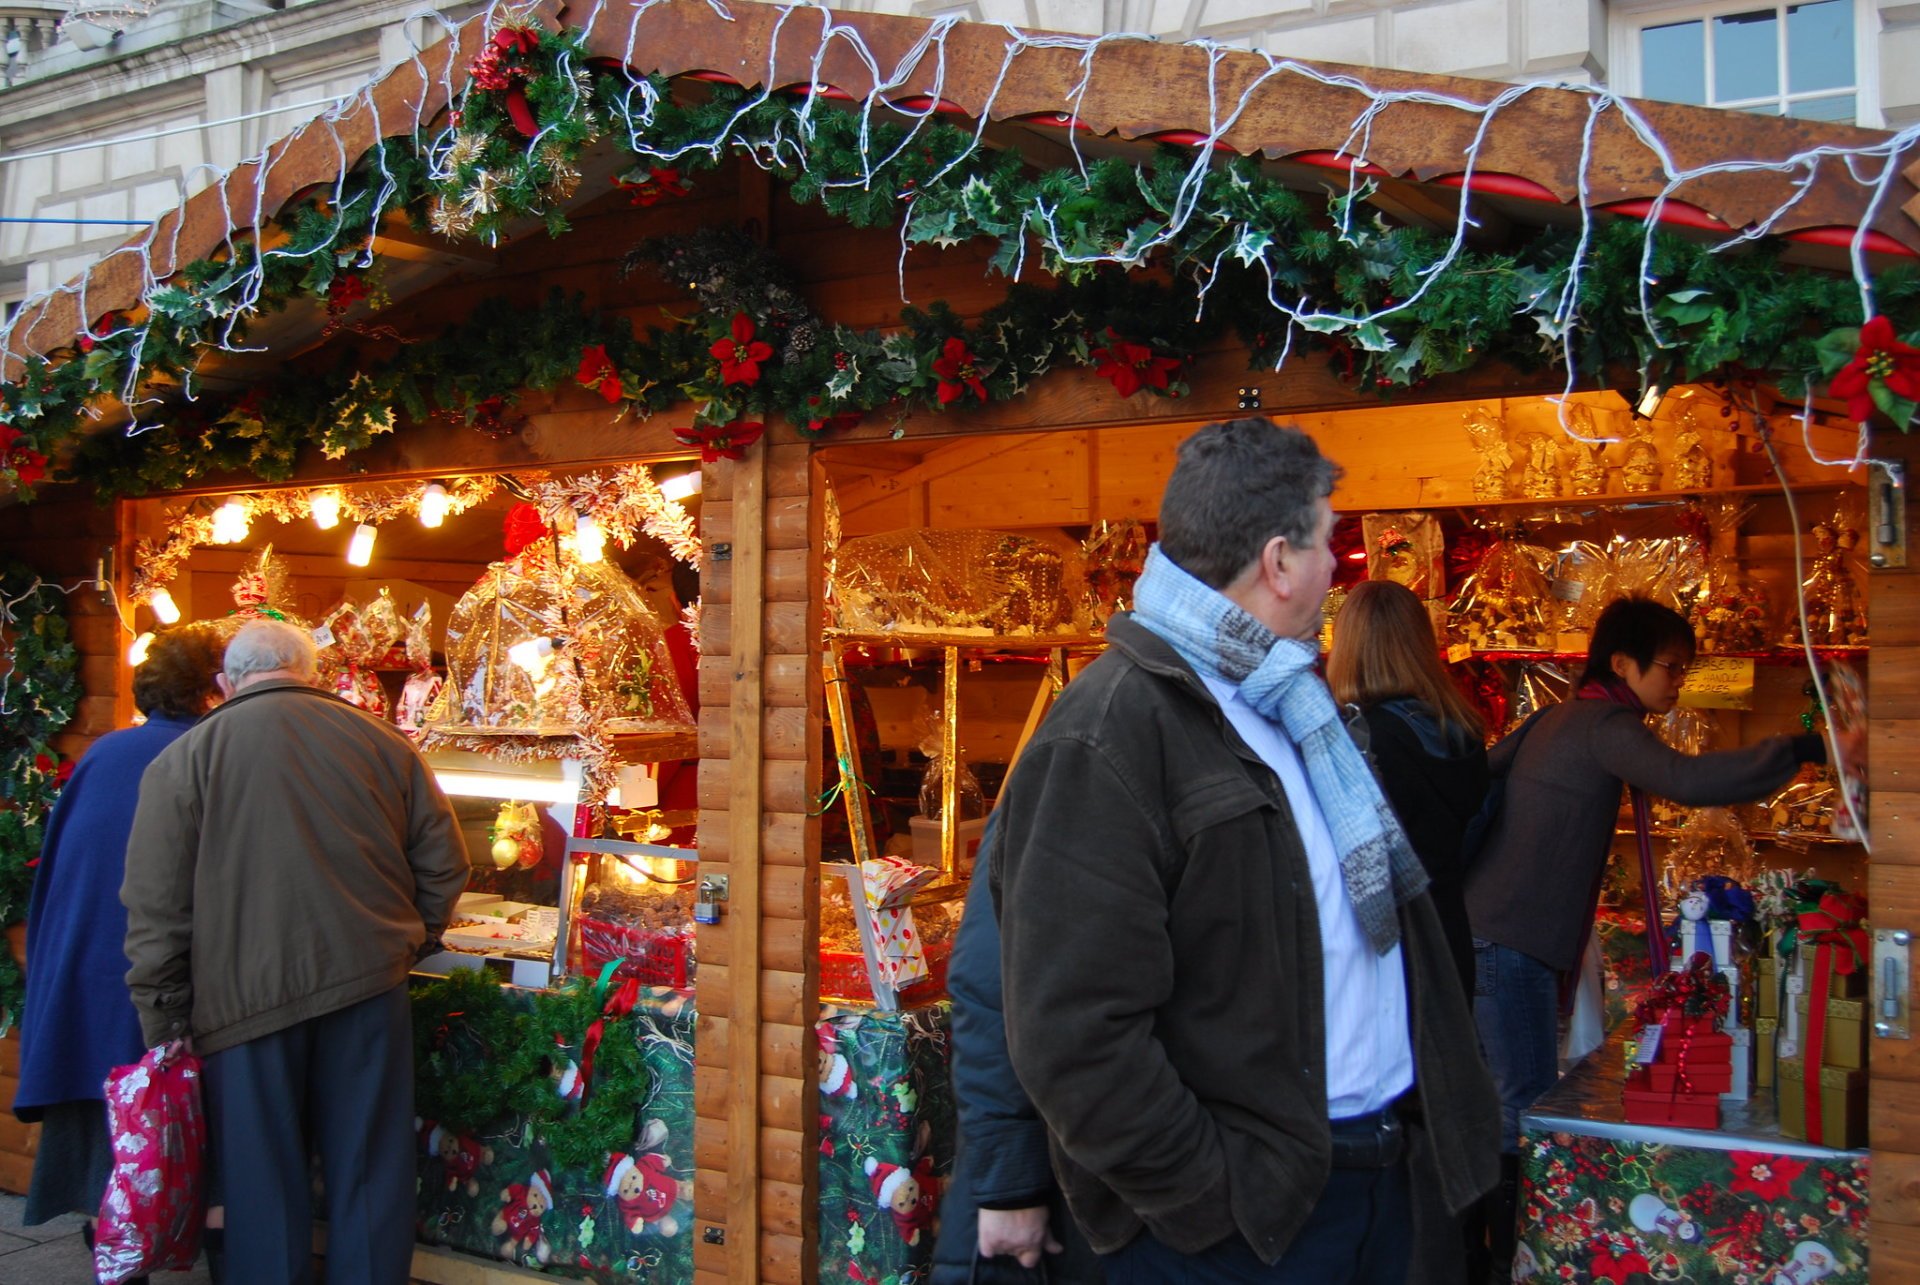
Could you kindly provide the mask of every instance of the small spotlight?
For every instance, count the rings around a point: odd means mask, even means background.
[[[437,528],[442,525],[450,505],[450,496],[442,485],[436,482],[427,484],[422,493],[419,504],[418,516],[422,526],[429,528]]]
[[[337,490],[322,490],[314,493],[310,498],[310,513],[317,527],[323,530],[329,530],[337,526],[340,519],[342,496]]]
[[[357,525],[350,540],[346,555],[347,562],[351,565],[364,568],[369,565],[372,558],[377,531],[373,525],[362,523]]]
[[[241,500],[233,499],[222,504],[213,514],[212,541],[217,544],[237,544],[247,540],[250,528],[250,517],[246,506]]]
[[[659,484],[660,493],[667,499],[679,501],[700,493],[702,489],[702,477],[700,469],[695,468],[686,473],[662,480]]]
[[[576,554],[580,562],[588,564],[599,563],[604,556],[605,534],[598,520],[590,515],[582,514],[576,520],[573,535]]]

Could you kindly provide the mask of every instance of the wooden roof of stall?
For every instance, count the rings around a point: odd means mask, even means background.
[[[1209,96],[1224,115],[1245,96],[1246,107],[1220,137],[1220,147],[1263,157],[1305,189],[1322,187],[1347,164],[1366,111],[1364,161],[1380,187],[1374,201],[1398,218],[1452,226],[1475,137],[1484,130],[1472,180],[1476,218],[1539,224],[1573,221],[1582,198],[1591,208],[1644,215],[1650,202],[1667,197],[1665,218],[1724,233],[1770,223],[1770,232],[1805,242],[1837,267],[1863,223],[1869,251],[1920,254],[1920,142],[1882,158],[1838,155],[1889,143],[1889,134],[1832,124],[1652,102],[1631,104],[1667,154],[1657,152],[1622,110],[1577,90],[1529,88],[1489,113],[1476,109],[1516,90],[1506,84],[1332,64],[1279,63],[1261,54],[1139,39],[1104,41],[1088,59],[1086,39],[1036,44],[1002,26],[742,4],[728,16],[702,0],[585,4],[546,0],[531,11],[547,25],[588,24],[592,54],[669,77],[697,76],[779,89],[824,85],[829,96],[864,100],[881,80],[885,99],[937,98],[958,117],[988,120],[987,141],[1053,164],[1066,157],[1067,131],[1083,154],[1140,150],[1160,141],[1190,141],[1210,134]],[[49,352],[70,343],[88,318],[139,305],[144,285],[202,257],[315,184],[328,185],[381,137],[440,115],[487,34],[484,14],[443,42],[389,73],[338,115],[304,125],[126,243],[147,252],[109,255],[72,286],[35,303],[14,334],[13,354]],[[1731,161],[1782,164],[1784,170],[1729,169],[1670,186],[1670,175]],[[431,259],[429,248],[401,257]]]

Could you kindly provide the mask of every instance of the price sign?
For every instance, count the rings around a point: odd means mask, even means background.
[[[1751,709],[1755,680],[1755,664],[1752,658],[1709,656],[1696,658],[1688,673],[1679,697],[1679,705],[1692,708]]]
[[[1449,646],[1447,652],[1447,659],[1449,663],[1458,663],[1470,659],[1473,653],[1471,643],[1456,643]]]

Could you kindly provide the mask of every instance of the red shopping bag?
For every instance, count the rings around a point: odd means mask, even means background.
[[[99,1281],[109,1285],[152,1272],[188,1270],[198,1257],[204,1216],[206,1134],[200,1061],[175,1042],[149,1051],[138,1064],[113,1069],[105,1085],[113,1165],[102,1200],[94,1250],[94,1270]]]

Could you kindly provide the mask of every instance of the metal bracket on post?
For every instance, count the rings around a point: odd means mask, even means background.
[[[1870,565],[1877,569],[1907,566],[1907,529],[1905,509],[1904,465],[1898,460],[1871,460],[1869,464],[1869,541],[1868,552]]]
[[[1871,996],[1874,1035],[1883,1039],[1911,1039],[1911,999],[1910,948],[1912,936],[1906,929],[1874,929],[1872,959]]]

